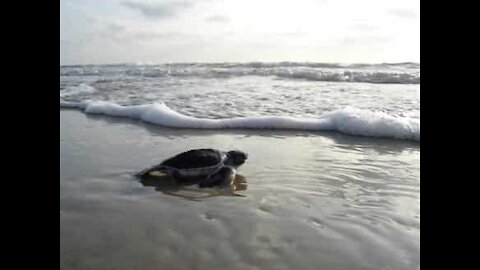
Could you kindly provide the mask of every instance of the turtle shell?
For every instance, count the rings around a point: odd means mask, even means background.
[[[213,149],[196,149],[184,152],[164,161],[160,165],[171,170],[177,171],[183,176],[193,176],[208,175],[216,171],[223,166],[227,155],[223,152]]]

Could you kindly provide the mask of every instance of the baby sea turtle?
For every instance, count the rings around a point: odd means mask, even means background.
[[[161,164],[146,169],[136,175],[141,178],[149,175],[153,172],[161,172],[165,173],[173,178],[175,182],[180,184],[187,183],[192,179],[196,179],[200,180],[199,187],[208,187],[226,185],[231,184],[236,174],[236,169],[245,162],[248,155],[241,151],[231,151],[225,152],[214,149],[194,149],[179,154],[160,163]]]

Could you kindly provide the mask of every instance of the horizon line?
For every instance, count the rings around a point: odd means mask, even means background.
[[[403,62],[347,62],[330,62],[308,61],[240,61],[208,62],[196,61],[190,62],[184,62],[180,61],[178,62],[174,61],[162,62],[153,63],[155,62],[143,62],[139,61],[137,62],[123,62],[113,63],[91,64],[60,64],[60,67],[88,66],[108,66],[131,65],[154,65],[185,64],[244,64],[263,63],[261,64],[286,63],[294,63],[315,64],[338,65],[390,65],[411,64],[415,64],[420,65],[420,62],[407,61]]]

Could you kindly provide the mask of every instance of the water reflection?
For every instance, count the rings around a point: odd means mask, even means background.
[[[372,150],[381,155],[387,154],[389,155],[394,154],[402,154],[406,152],[416,152],[420,150],[420,142],[403,140],[392,139],[388,138],[383,138],[356,136],[352,136],[344,134],[333,133],[325,136],[334,142],[335,147],[344,149],[347,151],[351,151],[356,149],[362,151],[367,149]]]
[[[150,175],[144,176],[140,181],[141,184],[146,187],[155,187],[155,190],[164,194],[174,196],[181,197],[190,200],[195,200],[212,197],[223,196],[231,196],[246,197],[235,192],[240,191],[245,191],[247,188],[246,178],[238,173],[233,182],[233,184],[225,187],[211,188],[199,188],[197,185],[201,179],[193,179],[187,183],[183,184],[178,184],[173,181],[171,177],[165,174],[159,173],[157,174],[153,173]]]

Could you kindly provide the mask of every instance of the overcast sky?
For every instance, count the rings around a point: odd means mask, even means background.
[[[349,63],[420,62],[420,0],[101,0],[60,0],[60,64],[156,63],[177,62],[206,62],[295,61]]]

